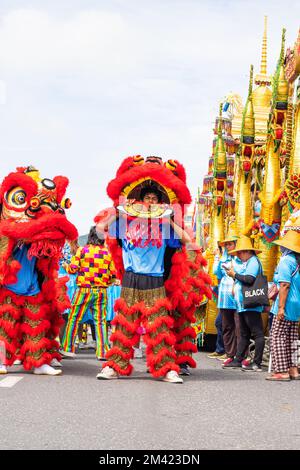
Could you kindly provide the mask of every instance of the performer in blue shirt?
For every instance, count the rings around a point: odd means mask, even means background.
[[[178,374],[179,368],[176,362],[176,353],[174,349],[174,339],[170,331],[170,327],[173,321],[170,315],[170,304],[166,296],[164,284],[165,268],[165,255],[168,248],[175,250],[181,248],[182,244],[191,241],[189,235],[171,219],[167,221],[157,218],[144,218],[140,217],[127,221],[120,213],[117,221],[114,216],[106,223],[106,227],[97,226],[101,232],[109,227],[109,234],[117,238],[122,247],[122,254],[125,271],[122,282],[121,298],[117,302],[116,309],[118,313],[115,319],[116,329],[111,338],[113,345],[112,349],[106,354],[107,363],[97,377],[99,379],[109,379],[116,378],[118,374],[129,375],[132,371],[130,360],[133,354],[133,347],[138,344],[139,338],[137,331],[141,321],[145,329],[144,341],[147,345],[147,363],[150,373],[156,377],[164,376],[163,381],[174,383],[183,383]],[[161,203],[162,196],[159,190],[154,186],[141,189],[140,199],[145,206],[157,205]],[[123,348],[126,343],[126,352]],[[120,348],[120,340],[122,344]]]

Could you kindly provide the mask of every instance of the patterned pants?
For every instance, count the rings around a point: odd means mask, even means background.
[[[163,286],[159,286],[160,279],[152,279],[148,276],[125,273],[123,280],[123,285],[121,293],[121,298],[117,300],[115,304],[116,316],[112,323],[115,325],[115,331],[111,336],[111,340],[113,344],[112,349],[106,354],[107,362],[105,365],[112,367],[121,375],[130,375],[132,371],[132,366],[129,361],[133,356],[133,347],[139,343],[140,337],[138,333],[138,328],[142,324],[145,329],[144,339],[146,346],[147,365],[151,374],[156,377],[164,376],[168,371],[173,370],[179,373],[179,367],[176,363],[175,336],[171,331],[174,325],[174,319],[170,316],[171,307],[170,303],[166,296],[165,290]],[[127,287],[126,284],[133,287]]]
[[[271,338],[271,347],[272,367],[275,373],[287,373],[291,367],[297,367],[297,356],[299,333],[298,327],[300,323],[286,320],[278,320],[277,316],[275,316],[272,323]]]
[[[41,294],[33,296],[19,296],[3,288],[0,294],[0,344],[5,351],[5,357],[1,360],[9,366],[12,365],[15,359],[21,359],[24,369],[29,370],[34,367],[39,367],[45,364],[50,364],[53,358],[61,359],[58,350],[59,346],[55,339],[58,329],[54,331],[51,317],[52,313],[51,305],[44,302]]]
[[[106,320],[107,294],[107,288],[82,288],[78,287],[75,292],[72,301],[72,305],[62,343],[63,350],[67,352],[75,352],[75,341],[77,334],[79,325],[85,313],[91,308],[95,327],[96,337],[96,354],[97,358],[104,358],[105,354],[109,350]]]

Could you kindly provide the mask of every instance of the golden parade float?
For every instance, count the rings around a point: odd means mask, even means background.
[[[300,67],[300,32],[293,48],[285,49],[285,30],[282,31],[281,47],[276,70],[271,78],[267,73],[267,19],[265,18],[260,70],[255,76],[253,85],[253,67],[251,65],[248,96],[243,110],[240,96],[232,93],[226,97],[218,117],[214,131],[217,135],[213,144],[213,153],[209,160],[209,172],[204,178],[202,190],[198,190],[198,196],[196,202],[196,240],[203,247],[208,264],[208,271],[213,281],[213,285],[217,290],[217,280],[213,275],[213,264],[214,252],[220,240],[226,238],[228,232],[251,237],[255,247],[262,251],[259,256],[268,281],[272,281],[279,256],[278,247],[272,243],[279,238],[281,231],[300,215],[300,89],[299,81]],[[215,321],[217,310],[215,300],[207,301],[204,331],[206,335],[216,334]],[[264,320],[266,335],[268,314],[265,313]]]

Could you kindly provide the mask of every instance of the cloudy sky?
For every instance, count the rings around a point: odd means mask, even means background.
[[[257,72],[259,64],[264,15],[269,17],[268,52],[268,69],[273,72],[279,52],[282,26],[287,28],[287,45],[292,45],[296,38],[299,26],[299,1],[222,0],[0,0],[0,146],[1,178],[17,166],[31,164],[37,166],[45,177],[66,174],[70,180],[69,194],[74,204],[69,214],[81,233],[86,233],[96,212],[109,204],[105,189],[122,159],[130,154],[157,155],[182,161],[187,169],[189,185],[194,196],[206,170],[211,147],[213,122],[220,102],[228,92],[236,92],[246,97],[249,67],[252,62]]]

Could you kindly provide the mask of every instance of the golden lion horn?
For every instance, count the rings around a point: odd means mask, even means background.
[[[168,160],[165,164],[166,168],[167,168],[172,171],[175,171],[177,167],[177,163],[173,160],[169,159],[171,160]]]
[[[133,161],[134,165],[140,165],[144,164],[144,157],[140,156],[142,155],[138,155],[133,157]]]

